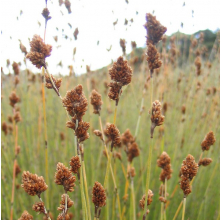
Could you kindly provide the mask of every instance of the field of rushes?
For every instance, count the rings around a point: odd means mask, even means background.
[[[195,219],[219,219],[220,212],[219,195],[219,186],[220,182],[219,173],[220,117],[219,86],[219,62],[216,58],[212,63],[211,69],[206,68],[206,64],[202,64],[202,75],[197,77],[194,64],[183,65],[182,69],[171,66],[162,66],[159,75],[154,74],[153,93],[154,100],[159,99],[162,104],[167,103],[167,111],[163,113],[165,118],[163,135],[159,133],[160,127],[156,128],[154,134],[150,188],[154,194],[153,201],[150,207],[149,219],[160,219],[160,204],[158,191],[161,183],[159,177],[161,170],[156,164],[156,160],[164,150],[170,155],[173,172],[172,177],[168,182],[167,190],[169,194],[166,212],[167,219],[172,219],[183,197],[183,193],[178,184],[179,179],[178,175],[182,161],[190,152],[198,162],[201,152],[201,143],[204,137],[211,129],[214,133],[217,141],[208,152],[204,152],[203,156],[212,158],[213,162],[207,167],[201,167],[194,180],[192,193],[188,196],[186,210],[186,218]],[[18,158],[18,163],[22,170],[28,170],[32,173],[36,173],[45,177],[45,164],[43,124],[43,114],[41,96],[41,84],[37,77],[35,83],[28,82],[26,74],[21,74],[19,84],[16,90],[22,101],[18,104],[23,120],[18,125],[18,145],[22,148]],[[54,182],[54,175],[57,163],[61,162],[68,166],[71,157],[75,155],[74,133],[64,126],[68,118],[62,107],[62,103],[53,91],[46,89],[46,102],[48,137],[49,169],[49,180],[50,209],[55,219],[58,214],[57,209],[62,191],[62,187],[57,186]],[[150,133],[150,118],[148,112],[150,108],[150,86],[149,83],[144,102],[145,109],[141,118],[138,135],[136,140],[140,149],[140,156],[136,158],[133,163],[136,171],[134,181],[136,212],[140,220],[142,215],[139,205],[139,201],[145,191],[146,172],[148,151],[151,140],[149,137]],[[118,108],[116,124],[122,134],[128,127],[134,135],[138,117],[144,81],[147,73],[143,71],[134,73],[131,84],[125,88],[120,99],[120,104]],[[84,143],[87,180],[91,200],[92,187],[95,181],[104,182],[107,161],[103,154],[102,142],[94,135],[92,131],[99,128],[98,116],[93,114],[90,105],[84,119],[91,123],[90,138]],[[2,131],[2,161],[1,165],[2,175],[2,219],[9,219],[10,213],[10,206],[14,152],[14,135],[5,136]],[[89,78],[94,78],[96,82],[96,90],[102,94],[103,103],[101,114],[103,125],[107,122],[113,122],[114,112],[114,102],[110,101],[104,93],[104,80],[110,81],[107,71],[91,74]],[[38,199],[29,196],[20,188],[15,190],[14,213],[14,219],[18,219],[25,209],[36,218],[36,214],[32,210],[32,205]],[[14,86],[13,81],[14,76],[9,77],[4,76],[2,80],[2,122],[7,121],[7,117],[12,114],[12,109],[9,105],[9,96]],[[122,147],[122,164],[118,159],[112,160],[122,207],[124,203],[123,199],[126,179],[122,167],[127,168],[127,159]],[[60,93],[63,97],[66,91],[71,89],[78,84],[83,84],[85,94],[88,99],[92,89],[90,84],[88,94],[87,75],[77,77],[63,77]],[[113,204],[118,205],[113,201],[114,195],[113,179],[109,178],[108,206],[104,207],[101,213],[100,219],[106,219],[107,207],[109,219],[117,219],[118,211],[112,208]],[[76,183],[75,191],[68,194],[74,202],[74,206],[69,210],[74,214],[75,219],[81,219],[80,213],[81,207],[80,186]],[[132,219],[130,212],[130,190],[128,190],[129,197],[125,204],[126,208],[125,219]],[[215,94],[206,95],[208,89],[216,86],[217,90]],[[21,184],[21,174],[19,174],[15,184]],[[181,108],[185,104],[186,112],[182,115]],[[62,131],[65,135],[65,140],[59,139]],[[181,210],[176,219],[181,219]],[[113,112],[108,114],[107,108]],[[202,85],[197,90],[198,83]],[[177,82],[181,78],[180,84]]]

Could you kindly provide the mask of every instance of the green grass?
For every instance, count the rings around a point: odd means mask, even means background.
[[[154,192],[153,203],[148,207],[150,211],[148,219],[160,219],[160,204],[158,191],[160,186],[159,176],[161,171],[155,162],[164,149],[171,158],[173,173],[167,187],[170,196],[179,180],[178,175],[182,162],[188,154],[192,154],[197,162],[201,153],[200,145],[205,135],[211,130],[215,133],[216,143],[203,156],[211,157],[214,161],[207,167],[201,167],[193,183],[192,193],[187,198],[185,219],[218,219],[220,206],[219,199],[220,172],[219,161],[220,129],[219,124],[220,116],[219,87],[219,62],[215,59],[210,70],[202,64],[202,75],[197,77],[195,73],[195,66],[191,64],[185,65],[182,69],[169,66],[167,70],[162,67],[158,76],[154,74],[153,100],[159,99],[161,103],[168,102],[168,109],[165,115],[164,136],[159,137],[159,127],[155,128],[153,143],[153,148],[150,183],[150,189]],[[22,148],[18,158],[18,163],[23,171],[29,171],[45,177],[44,151],[43,112],[40,92],[41,88],[41,81],[39,76],[35,83],[27,81],[26,72],[21,74],[17,92],[21,98],[20,109],[23,120],[18,125],[18,145]],[[75,155],[75,144],[73,131],[65,127],[67,116],[60,100],[53,90],[46,89],[46,106],[48,137],[49,171],[49,180],[48,187],[50,198],[50,210],[55,218],[59,215],[57,210],[64,188],[54,183],[54,175],[57,163],[61,162],[68,166],[71,157]],[[150,108],[150,84],[144,99],[145,110],[142,115],[137,140],[140,151],[140,158],[135,158],[133,163],[136,170],[134,181],[136,212],[141,214],[138,219],[142,219],[142,212],[139,207],[139,201],[145,192],[146,169],[149,147],[151,143],[150,134],[150,118],[148,112]],[[93,129],[100,129],[97,115],[89,114],[89,109],[83,119],[91,122],[90,139],[84,143],[87,180],[92,213],[94,209],[91,198],[92,187],[95,181],[104,182],[107,160],[102,153],[104,149],[101,141],[93,133]],[[133,76],[132,83],[124,89],[119,104],[116,125],[122,134],[128,127],[134,135],[138,117],[144,82],[147,72],[136,71]],[[1,165],[2,175],[2,196],[2,219],[9,219],[10,213],[10,203],[12,183],[12,173],[14,153],[14,140],[13,135],[5,136],[2,131],[2,161]],[[107,122],[113,123],[114,104],[104,93],[104,82],[107,78],[108,73],[100,72],[90,74],[90,78],[95,78],[97,91],[102,94],[103,104],[101,114],[103,125]],[[39,198],[28,196],[21,187],[15,191],[14,212],[14,219],[18,219],[25,209],[37,219],[43,218],[32,211],[32,206]],[[7,117],[13,113],[8,98],[13,88],[13,77],[4,75],[2,79],[2,122],[7,121]],[[86,84],[86,74],[79,77],[64,77],[60,91],[63,98],[67,90],[74,88],[78,84],[82,84],[87,98],[89,97]],[[81,207],[80,186],[76,180],[75,192],[68,194],[74,202],[74,206],[68,211],[74,213],[74,219],[81,219]],[[182,191],[179,186],[173,198],[169,199],[170,203],[166,211],[167,219],[172,219],[183,197]],[[115,160],[116,166],[116,180],[123,209],[123,201],[125,180],[119,159]],[[109,219],[112,219],[112,208],[114,193],[114,188],[111,175],[109,181],[108,205],[109,209]],[[128,189],[129,197],[127,202],[126,219],[131,219],[130,212],[130,189]],[[214,94],[206,95],[206,89],[215,87],[219,90]],[[182,117],[181,108],[182,104],[186,106],[185,122],[181,122]],[[126,169],[127,163],[126,155],[123,149],[119,149],[122,153],[123,163]],[[103,207],[100,219],[105,219],[106,208]],[[65,141],[60,141],[60,132],[65,132]],[[199,80],[202,84],[201,88],[196,92],[196,84]],[[21,173],[16,180],[16,184],[21,184]],[[181,149],[181,141],[183,137],[186,141]],[[118,219],[118,209],[116,208],[116,215],[113,219]],[[107,106],[113,111],[110,115],[107,110]],[[178,88],[177,79],[182,78]],[[181,218],[181,211],[176,219]],[[45,192],[42,197],[46,201]],[[202,117],[205,112],[206,116]]]

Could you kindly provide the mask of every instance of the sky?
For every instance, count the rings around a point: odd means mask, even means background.
[[[145,36],[146,32],[143,26],[145,22],[145,17],[146,13],[153,13],[162,24],[167,27],[166,35],[170,35],[178,30],[187,34],[192,34],[199,30],[209,29],[214,31],[220,28],[220,16],[221,0],[133,0],[129,0],[128,4],[123,0],[70,0],[72,13],[68,15],[68,12],[64,5],[59,6],[58,0],[48,0],[48,7],[52,19],[48,21],[46,36],[46,43],[53,46],[51,57],[46,58],[49,72],[53,74],[61,74],[65,75],[69,74],[68,66],[72,65],[77,75],[86,72],[86,65],[90,66],[91,70],[96,70],[111,63],[111,60],[116,60],[122,53],[119,42],[120,38],[125,39],[127,43],[126,51],[128,54],[131,50],[131,41],[136,41],[138,47],[145,47]],[[8,0],[6,1],[1,1],[0,10],[0,27],[1,31],[0,40],[0,46],[1,54],[0,63],[5,73],[12,72],[12,66],[9,70],[6,66],[6,60],[10,59],[11,63],[16,62],[22,62],[21,69],[26,69],[23,61],[24,57],[19,48],[19,39],[24,44],[28,51],[30,50],[29,41],[35,34],[40,35],[43,39],[44,29],[44,19],[41,13],[45,5],[45,0]],[[27,68],[35,72],[40,71],[27,60]],[[79,29],[78,40],[74,39],[73,35],[75,28]],[[73,50],[76,46],[76,54],[73,60]],[[63,68],[57,65],[62,60]],[[113,24],[118,18],[118,22],[115,28]],[[123,25],[126,18],[128,21],[128,25]],[[56,43],[53,36],[58,36],[58,40]],[[181,21],[185,25],[181,29]],[[111,51],[107,51],[112,44]],[[64,39],[66,34],[69,39]],[[133,22],[129,21],[133,18]],[[72,28],[67,24],[71,24]],[[99,40],[99,45],[96,44]]]

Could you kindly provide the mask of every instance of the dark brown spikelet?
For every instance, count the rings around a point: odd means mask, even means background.
[[[35,34],[30,43],[31,48],[30,52],[26,55],[26,59],[27,57],[32,63],[34,65],[38,68],[40,69],[42,66],[46,68],[45,58],[50,56],[51,55],[52,47],[51,45],[45,44],[40,36],[36,35]]]
[[[55,183],[58,185],[63,185],[65,191],[67,192],[67,191],[71,192],[74,191],[74,187],[75,185],[74,183],[76,179],[75,176],[73,176],[70,170],[61,163],[59,162],[57,165],[55,176]]]
[[[56,209],[59,211],[64,211],[65,209],[65,195],[64,193],[61,197],[60,206]],[[67,196],[67,209],[71,208],[73,206],[74,202],[70,199],[68,195]]]
[[[59,91],[62,81],[62,78],[55,79],[52,75],[51,73],[51,77],[53,81],[55,86],[56,86],[57,90]],[[50,77],[47,75],[45,75],[45,82],[46,80],[45,86],[49,89],[53,89],[53,87]]]
[[[121,142],[120,133],[117,127],[113,124],[107,124],[106,131],[107,136],[110,138],[112,143],[111,144],[111,150],[112,152],[113,147],[119,145]]]
[[[27,50],[25,46],[20,42],[20,48],[23,54],[24,53],[26,57],[27,53]]]
[[[127,178],[131,177],[131,178],[135,177],[136,174],[135,169],[134,167],[129,167],[127,171]]]
[[[210,158],[203,158],[205,159],[200,159],[198,163],[199,166],[203,165],[201,166],[208,166],[211,162],[212,164],[212,159]]]
[[[68,213],[65,214],[65,218],[63,213],[60,213],[57,218],[57,220],[70,220],[70,217]]]
[[[18,63],[14,62],[13,63],[12,65],[13,69],[15,75],[19,75],[20,72]]]
[[[202,150],[204,151],[206,150],[207,152],[210,148],[210,146],[214,144],[216,140],[213,131],[211,131],[208,133],[207,134],[201,144]]]
[[[158,51],[157,50],[157,49],[153,44],[149,43],[147,45],[147,51],[146,56],[147,54],[147,59],[145,60],[147,60],[151,75],[152,76],[154,69],[157,69],[161,67],[162,63],[162,61],[160,59],[160,55]]]
[[[167,28],[162,25],[161,24],[157,19],[156,21],[156,16],[150,15],[152,14],[148,13],[146,15],[146,22],[144,26],[147,32],[147,42],[150,42],[155,45],[156,44],[161,40],[164,34],[167,30]]]
[[[148,195],[147,206],[151,204],[152,202],[152,198],[154,194],[153,193],[149,188],[148,193]],[[145,193],[142,198],[139,202],[140,208],[144,210],[145,204],[145,196],[146,198]]]
[[[65,139],[65,134],[62,132],[60,132],[60,137],[61,141],[64,141]]]
[[[15,87],[18,85],[20,81],[18,77],[16,75],[14,82]]]
[[[120,45],[122,49],[123,55],[127,54],[126,53],[126,43],[125,39],[120,39]]]
[[[70,164],[69,162],[70,166],[70,171],[75,174],[77,174],[80,167],[81,167],[80,160],[78,156],[73,156],[71,159]]]
[[[78,28],[76,28],[73,35],[74,35],[75,40],[77,40],[77,35],[78,37],[79,32]]]
[[[14,121],[17,123],[21,121],[22,119],[19,111],[16,111],[14,115]]]
[[[42,12],[42,16],[45,18],[46,22],[51,19],[51,16],[49,16],[50,12],[49,12],[48,8],[44,8]]]
[[[136,142],[132,142],[134,143],[128,144],[128,150],[127,154],[128,160],[131,164],[133,160],[133,159],[138,156],[139,156],[140,152],[138,146]]]
[[[39,202],[35,203],[32,207],[32,211],[33,210],[39,214],[42,214],[40,213],[45,214],[46,214],[45,211],[45,207],[44,209],[45,206],[43,202]]]
[[[77,137],[79,142],[80,143],[84,141],[89,138],[89,133],[87,132],[90,126],[89,122],[85,122],[81,121],[78,123],[77,131],[76,129],[75,133]]]
[[[101,137],[99,138],[103,141],[104,140],[102,135],[101,131],[97,130],[94,130],[93,132],[96,136]]]
[[[16,103],[20,102],[20,98],[17,96],[15,91],[12,91],[12,92],[9,97],[10,103],[11,106],[14,107],[15,107]]]
[[[31,215],[26,211],[24,211],[21,216],[18,220],[33,220],[33,216]]]
[[[41,193],[45,191],[48,187],[45,182],[43,177],[41,175],[40,178],[37,174],[33,174],[28,171],[24,171],[22,175],[22,183],[24,183],[20,186],[30,195],[33,196],[38,195],[39,197]]]
[[[132,70],[129,66],[127,62],[127,60],[123,60],[123,58],[121,55],[117,60],[117,62],[114,62],[113,66],[109,69],[109,74],[112,80],[116,82],[121,86],[122,86],[126,85],[130,83],[132,78]]]
[[[94,109],[93,113],[96,114],[100,115],[101,107],[103,103],[101,99],[101,95],[95,90],[93,90],[90,97],[91,103],[92,104]]]
[[[159,126],[163,124],[164,120],[164,116],[162,115],[161,114],[161,103],[157,100],[155,100],[152,105],[151,118],[151,123],[152,121],[151,128],[151,138],[153,138],[153,133],[156,126]]]
[[[111,88],[110,89],[108,93],[108,97],[112,100],[117,100],[115,101],[119,100],[119,98],[122,92],[121,88],[122,88],[121,86],[116,83],[118,82],[111,82],[107,85]]]
[[[21,174],[21,169],[16,161],[15,172],[16,178],[20,172]]]
[[[76,115],[78,120],[81,120],[81,118],[85,113],[87,109],[88,103],[88,102],[85,96],[83,91],[83,87],[82,85],[78,85],[73,89],[67,92],[65,96],[62,100],[64,107],[66,107],[67,110],[70,116],[74,117]]]
[[[3,121],[2,126],[2,130],[6,136],[8,133],[8,126],[5,121],[4,123]]]
[[[92,196],[92,202],[94,203],[95,207],[102,207],[106,205],[106,194],[104,188],[99,182],[95,182],[94,187],[93,185]]]
[[[189,154],[183,162],[181,167],[180,174],[181,177],[180,186],[183,191],[185,197],[189,194],[191,193],[191,187],[190,182],[197,173],[198,169],[198,165],[195,161],[194,157],[193,156]]]
[[[128,144],[130,144],[136,141],[135,140],[135,139],[131,133],[129,129],[127,129],[121,136],[121,140],[122,144],[125,144],[123,145],[128,146]]]

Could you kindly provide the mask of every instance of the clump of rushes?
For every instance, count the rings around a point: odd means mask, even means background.
[[[106,135],[110,138],[111,142],[111,153],[112,151],[114,146],[116,146],[120,144],[121,142],[120,133],[117,127],[113,124],[107,124],[106,131]]]
[[[157,100],[155,100],[152,105],[151,116],[151,138],[153,138],[153,135],[155,127],[158,126],[162,125],[164,121],[164,117],[161,113],[161,103]]]
[[[75,190],[74,189],[75,184],[74,184],[76,179],[75,176],[73,176],[70,170],[61,163],[59,162],[57,165],[55,176],[55,180],[54,180],[57,185],[61,185],[63,186],[66,193],[67,193],[67,191],[71,192]]]
[[[181,179],[180,184],[181,189],[182,189],[184,194],[183,211],[182,216],[182,220],[184,220],[185,212],[186,197],[191,193],[191,186],[190,181],[197,175],[198,169],[198,165],[195,161],[194,157],[193,156],[189,154],[183,162],[181,167],[180,174]]]
[[[212,146],[215,142],[216,141],[213,131],[211,131],[208,133],[207,134],[201,144],[202,150],[204,151],[206,150],[207,152],[210,148],[210,146]]]
[[[30,43],[31,48],[30,52],[26,55],[26,59],[27,57],[32,63],[34,65],[39,69],[42,67],[43,67],[46,69],[47,69],[45,61],[45,58],[50,56],[51,55],[52,47],[51,45],[47,44],[44,43],[42,38],[40,36],[36,35],[35,34],[31,42]]]
[[[122,49],[123,54],[125,57],[126,53],[126,43],[125,39],[120,39],[120,45]]]
[[[94,212],[95,219],[99,219],[100,214],[101,212],[101,208],[106,205],[106,195],[104,187],[98,182],[95,182],[94,187],[93,185],[92,196],[92,201],[95,206],[95,214]]]
[[[21,216],[18,220],[33,220],[33,216],[31,215],[26,211],[24,211]]]
[[[151,76],[152,78],[153,70],[159,68],[162,64],[162,62],[160,60],[160,55],[157,50],[155,46],[162,38],[164,34],[167,30],[167,28],[162,25],[161,24],[160,22],[156,20],[156,16],[154,16],[149,13],[147,13],[146,16],[146,22],[144,26],[147,32],[147,37],[146,35],[147,41],[146,39],[147,51],[147,60],[150,71]]]
[[[114,62],[113,66],[109,69],[109,74],[111,78],[114,82],[112,82],[108,85],[110,88],[108,95],[109,98],[116,101],[116,106],[118,105],[119,99],[122,92],[122,90],[121,92],[122,86],[128,85],[131,81],[132,77],[132,70],[130,66],[128,65],[127,60],[123,60],[123,58],[121,55],[117,60],[117,62]]]
[[[154,194],[153,193],[149,188],[148,193],[148,198],[146,203],[148,207],[150,204],[151,204],[153,199],[152,198]],[[145,193],[142,198],[139,202],[139,204],[140,208],[144,210],[145,206],[145,202],[146,198]],[[143,220],[145,220],[147,215],[148,215],[150,211],[149,210],[148,208],[143,216]]]
[[[40,178],[37,174],[33,174],[28,171],[24,171],[22,177],[22,182],[21,186],[25,191],[27,193],[31,196],[33,196],[37,195],[40,200],[41,201],[37,203],[31,208],[35,211],[44,214],[47,218],[48,219],[50,220],[49,214],[46,209],[44,204],[41,198],[41,193],[42,193],[47,190],[48,187],[43,177],[41,175]]]
[[[96,114],[100,115],[101,107],[103,103],[101,99],[101,95],[95,90],[93,90],[90,97],[91,103],[92,104],[94,109],[93,113]]]

